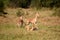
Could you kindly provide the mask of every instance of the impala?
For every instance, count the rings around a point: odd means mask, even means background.
[[[37,21],[37,18],[40,16],[38,15],[40,14],[36,13],[35,17],[30,19],[26,19],[26,23],[27,25],[31,23],[32,24],[33,24],[32,28],[30,29],[33,30],[35,28],[37,28],[35,25]]]
[[[39,16],[38,12],[35,17],[30,19],[27,19],[27,24],[31,23],[34,24],[37,22],[37,19]]]
[[[23,18],[24,17],[20,16],[17,21],[17,25],[19,26],[23,26]]]

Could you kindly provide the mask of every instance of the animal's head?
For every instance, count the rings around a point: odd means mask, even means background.
[[[23,19],[23,17],[21,16],[18,18]]]
[[[39,17],[39,15],[40,14],[36,13],[36,16]]]

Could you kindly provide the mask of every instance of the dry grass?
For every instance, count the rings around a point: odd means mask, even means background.
[[[41,11],[38,10],[38,11],[33,9],[22,9],[24,13],[27,13],[28,15],[25,14],[24,16],[24,18],[31,18],[31,17],[34,17],[35,13],[39,13],[40,16],[37,22],[37,25],[39,29],[35,31],[26,31],[26,29],[24,28],[17,27],[17,25],[16,25],[17,16],[16,16],[16,13],[18,9],[6,9],[9,14],[7,15],[7,18],[4,18],[4,17],[0,17],[0,40],[60,40],[60,18],[59,17],[50,16],[54,11],[51,10],[41,10]],[[33,16],[31,16],[32,14]],[[27,17],[27,16],[29,16]],[[34,14],[34,15],[33,14]]]

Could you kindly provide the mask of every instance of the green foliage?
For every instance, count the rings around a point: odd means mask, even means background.
[[[7,7],[9,3],[9,0],[0,0],[0,6]]]
[[[10,4],[8,5],[18,7],[27,8],[30,4],[29,5],[30,1],[31,0],[10,0]]]
[[[7,6],[11,3],[9,1],[11,0],[4,0],[4,6],[7,7],[9,7]]]
[[[2,0],[0,0],[0,16],[3,15],[4,8],[4,4]]]
[[[31,0],[23,0],[19,2],[20,5],[19,6],[23,8],[27,8],[30,4],[29,5],[30,1]]]
[[[0,1],[0,12],[2,12],[4,8],[4,4],[3,1]]]
[[[60,0],[32,0],[31,5],[33,7],[50,7],[51,8],[56,7],[60,7]]]
[[[4,0],[0,0],[0,16],[7,17],[4,15],[8,13],[4,12],[5,5],[4,7],[5,3],[4,5]]]
[[[60,0],[1,0],[4,2],[4,6],[17,7],[27,8],[30,7],[34,7],[38,8],[43,7],[52,7],[50,8],[55,7],[60,7]]]
[[[34,7],[40,7],[40,0],[32,0],[31,3],[31,5],[29,6]]]

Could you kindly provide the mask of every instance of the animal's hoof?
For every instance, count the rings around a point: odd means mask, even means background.
[[[33,30],[38,30],[38,28],[33,28]]]

